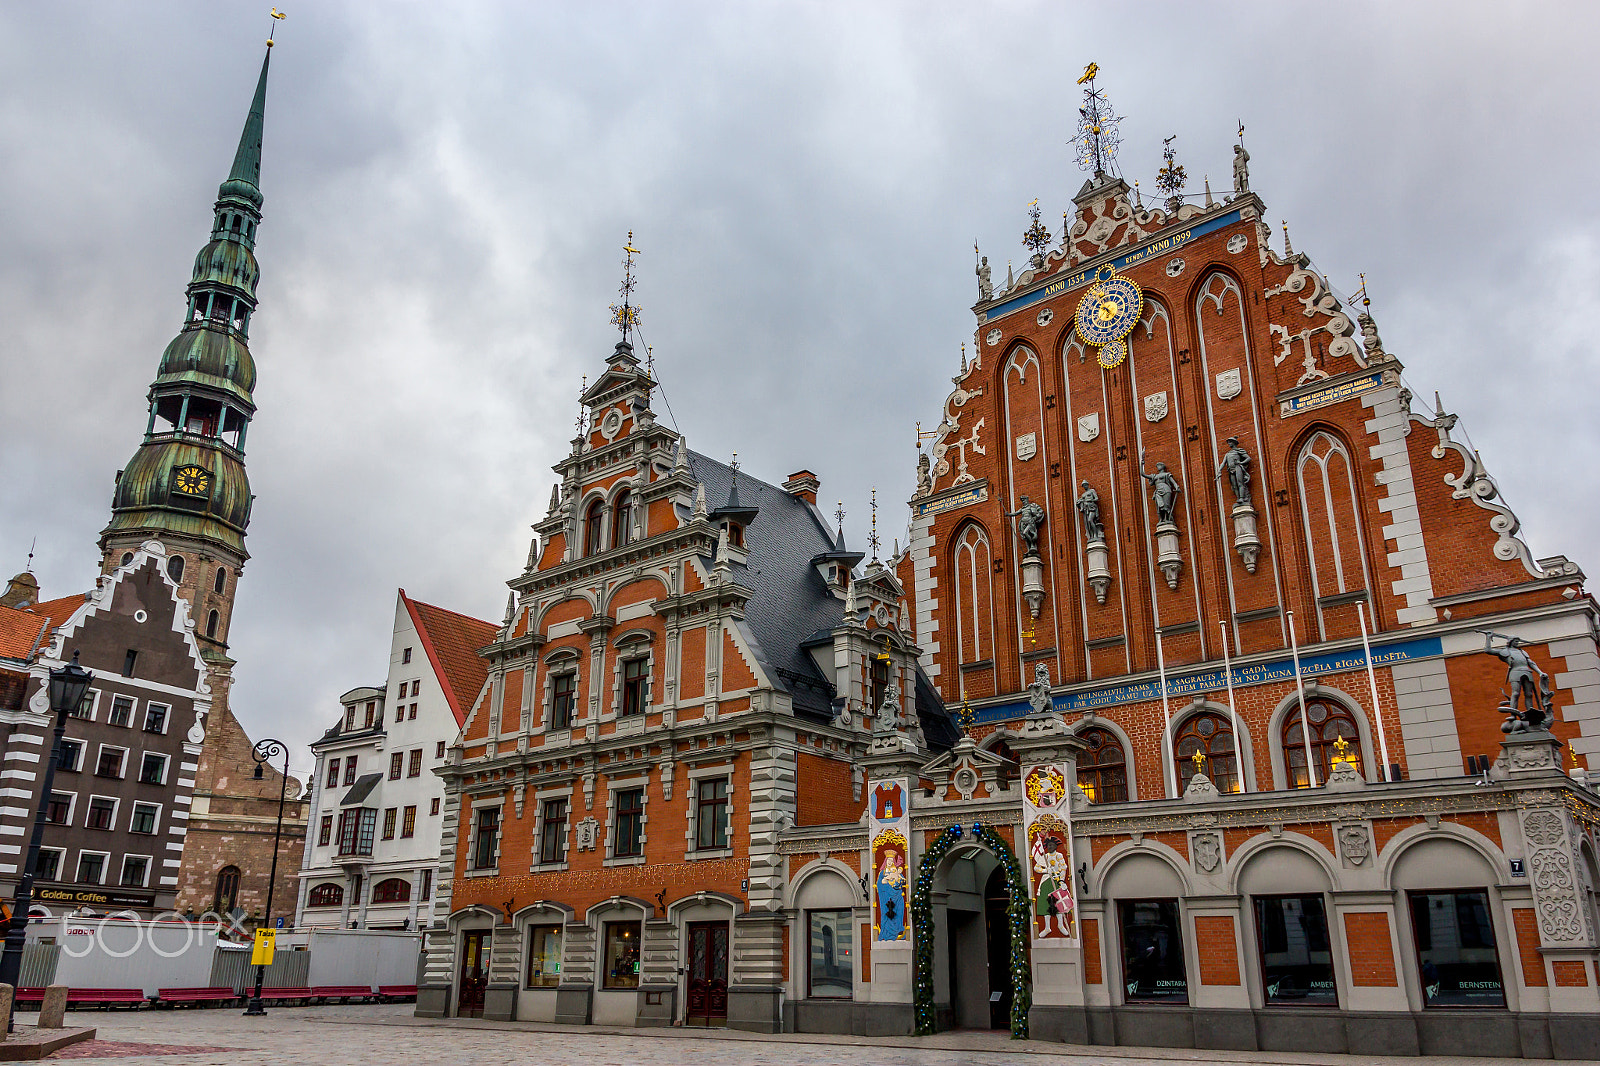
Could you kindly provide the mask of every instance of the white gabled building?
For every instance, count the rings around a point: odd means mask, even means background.
[[[388,674],[384,687],[360,686],[341,696],[342,716],[312,747],[316,760],[308,830],[296,907],[296,927],[425,928],[435,921],[433,879],[439,862],[444,785],[433,769],[444,760],[486,678],[486,664],[476,652],[495,638],[495,625],[411,599],[401,589],[398,593]]]

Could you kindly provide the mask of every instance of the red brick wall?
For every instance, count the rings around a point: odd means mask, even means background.
[[[854,797],[850,763],[800,751],[797,757],[797,825],[804,826],[856,822],[864,808],[864,800],[858,802]]]
[[[864,922],[860,924],[861,962],[861,978],[864,983],[871,983],[871,955],[873,939],[872,934],[871,922]]]
[[[1393,987],[1397,985],[1395,963],[1390,936],[1388,916],[1385,912],[1345,912],[1344,921],[1353,985],[1365,987]]]
[[[1194,917],[1196,938],[1200,969],[1201,984],[1217,986],[1238,986],[1240,982],[1234,918],[1229,915],[1202,915]]]
[[[1582,960],[1556,960],[1551,962],[1551,967],[1556,987],[1587,987],[1589,983],[1588,968],[1587,963]]]
[[[1103,984],[1103,979],[1100,940],[1100,920],[1095,918],[1085,918],[1082,923],[1082,952],[1084,963],[1084,983],[1094,985]]]
[[[1520,963],[1523,985],[1530,987],[1547,987],[1547,980],[1543,959],[1538,950],[1540,942],[1535,911],[1531,908],[1514,908],[1512,914],[1518,955]]]

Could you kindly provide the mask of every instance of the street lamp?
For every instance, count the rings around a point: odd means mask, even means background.
[[[4,952],[0,957],[0,982],[15,988],[19,984],[34,881],[54,778],[58,766],[67,715],[80,706],[95,675],[78,665],[78,654],[75,650],[71,664],[50,671],[48,685],[50,707],[56,716],[53,745],[44,775],[27,855],[14,897],[11,915],[6,931]],[[8,1032],[14,1023],[8,1022]]]
[[[274,845],[264,917],[269,926],[272,920],[271,912],[283,818],[287,782],[289,775],[289,747],[282,742],[271,738],[257,742],[252,749],[252,756],[255,761],[254,778],[258,780],[264,779],[264,766],[271,758],[281,755],[284,761],[274,839]],[[262,1006],[261,995],[266,965],[257,965],[254,992],[244,1013],[248,1016],[264,1016],[266,1012]]]

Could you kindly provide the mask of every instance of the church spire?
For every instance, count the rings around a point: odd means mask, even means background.
[[[259,190],[266,90],[271,53],[270,40],[262,64],[253,100],[243,128],[228,179],[219,189],[219,199],[234,195],[242,196],[259,209],[263,200]]]

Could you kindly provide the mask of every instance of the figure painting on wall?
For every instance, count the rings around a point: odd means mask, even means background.
[[[907,871],[907,846],[905,837],[899,831],[890,829],[880,833],[873,843],[874,882],[875,894],[874,933],[878,941],[908,940],[909,934],[905,923]]]
[[[1071,893],[1071,874],[1069,862],[1062,852],[1063,841],[1056,832],[1036,831],[1032,836],[1030,860],[1035,880],[1035,938],[1070,937],[1074,935],[1074,903]],[[1044,823],[1036,823],[1036,830]]]

